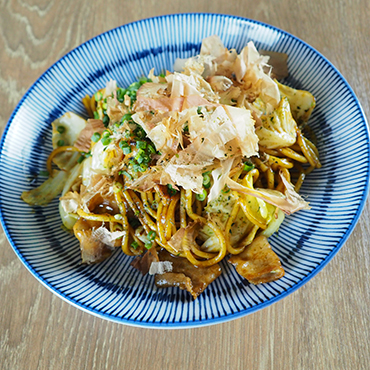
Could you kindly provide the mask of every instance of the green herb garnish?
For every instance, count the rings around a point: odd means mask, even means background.
[[[148,237],[151,242],[152,241],[156,238],[156,232],[152,230],[150,232],[149,230]]]
[[[170,196],[173,196],[177,194],[177,190],[173,188],[171,184],[168,184],[167,187],[167,191]]]
[[[101,137],[100,133],[96,132],[92,135],[91,140],[96,143],[97,142],[99,141]]]
[[[57,130],[60,134],[63,134],[65,131],[65,127],[63,126],[59,126],[58,125]]]
[[[203,201],[205,200],[208,194],[206,190],[204,188],[201,194],[196,194],[196,198],[197,200],[202,202]]]

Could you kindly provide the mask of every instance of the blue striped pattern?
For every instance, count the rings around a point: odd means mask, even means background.
[[[153,18],[126,25],[103,34],[85,43],[65,56],[42,75],[26,94],[13,113],[1,141],[0,174],[0,199],[1,221],[7,236],[16,253],[30,271],[53,292],[78,307],[101,317],[128,324],[164,328],[199,326],[230,320],[263,308],[297,289],[320,270],[341,247],[353,229],[363,208],[368,190],[369,166],[369,137],[366,121],[359,103],[350,87],[336,69],[322,56],[302,41],[276,28],[250,20],[224,15],[196,14],[182,14]],[[69,110],[85,116],[81,98],[105,85],[108,78],[116,79],[120,86],[126,86],[154,67],[156,73],[171,68],[176,57],[188,57],[198,53],[202,38],[217,33],[226,46],[240,49],[251,39],[260,48],[288,53],[290,76],[285,82],[297,88],[304,88],[312,92],[317,100],[317,107],[311,119],[311,125],[317,135],[323,167],[309,175],[301,191],[313,208],[288,217],[277,234],[271,238],[271,243],[281,259],[287,274],[280,281],[253,287],[239,276],[231,265],[222,262],[223,274],[194,302],[187,292],[171,288],[160,290],[156,288],[150,276],[143,277],[129,266],[131,259],[118,251],[108,260],[93,266],[80,265],[78,241],[61,230],[56,200],[46,207],[33,209],[20,200],[21,192],[38,185],[44,180],[36,176],[45,166],[46,159],[51,150],[50,137],[50,122]]]

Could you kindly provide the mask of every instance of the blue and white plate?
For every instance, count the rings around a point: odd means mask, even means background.
[[[1,141],[0,172],[0,218],[6,234],[17,255],[34,276],[53,292],[75,306],[100,317],[131,325],[165,328],[184,328],[218,323],[237,318],[263,308],[283,298],[303,285],[326,265],[344,244],[359,218],[368,192],[369,176],[369,135],[365,117],[358,101],[351,88],[332,64],[310,46],[290,34],[265,24],[233,16],[205,14],[180,14],[147,19],[119,27],[94,38],[67,54],[42,75],[27,92],[11,116]],[[78,240],[61,229],[57,198],[49,206],[32,208],[20,200],[21,192],[37,186],[45,179],[37,175],[44,169],[47,157],[51,150],[51,121],[71,110],[86,117],[81,100],[86,94],[92,94],[113,78],[124,88],[154,67],[156,73],[171,68],[176,57],[187,58],[199,52],[202,39],[213,34],[219,35],[227,47],[239,50],[252,39],[258,48],[288,53],[290,77],[284,82],[294,87],[308,90],[316,97],[317,106],[310,121],[311,126],[318,138],[318,146],[323,167],[308,176],[301,191],[312,207],[310,211],[303,211],[286,218],[277,236],[270,238],[271,244],[279,256],[287,274],[277,282],[253,286],[237,274],[232,266],[222,262],[223,274],[194,302],[189,293],[173,288],[157,289],[151,276],[144,277],[130,266],[131,259],[118,250],[110,259],[93,266],[81,265]]]

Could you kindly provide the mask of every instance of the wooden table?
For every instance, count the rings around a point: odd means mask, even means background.
[[[183,330],[152,330],[129,327],[100,319],[76,309],[55,296],[32,277],[18,259],[1,231],[0,236],[0,369],[7,369],[226,369],[370,369],[370,272],[369,241],[370,207],[368,203],[358,224],[346,244],[330,264],[316,277],[292,295],[259,312],[227,323],[203,328]],[[368,94],[370,86],[370,9],[368,0],[333,0],[314,2],[309,0],[255,1],[250,0],[214,1],[192,0],[111,1],[2,0],[0,4],[0,127],[2,132],[15,106],[32,83],[51,65],[71,49],[90,38],[109,29],[139,19],[167,13],[190,12],[212,12],[233,14],[259,20],[281,28],[303,39],[327,57],[342,73],[357,94],[366,114],[370,115]]]

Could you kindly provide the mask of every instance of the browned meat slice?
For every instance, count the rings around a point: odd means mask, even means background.
[[[182,273],[178,273],[169,272],[159,275],[155,275],[155,282],[156,286],[160,288],[173,287],[178,287],[183,290],[186,290],[192,294],[194,298],[198,297],[192,293],[193,289],[193,285],[191,279]]]
[[[217,264],[206,268],[196,267],[189,262],[186,258],[175,257],[166,251],[164,250],[159,252],[159,261],[168,261],[172,263],[172,272],[167,272],[163,274],[155,276],[155,282],[158,287],[170,287],[175,286],[190,292],[194,298],[197,298],[206,288],[212,282],[221,274],[221,267]]]
[[[248,246],[246,248],[241,254],[232,256],[228,262],[234,265],[238,273],[245,278],[251,283],[256,284],[265,283],[277,280],[284,276],[284,270],[277,255],[271,248],[266,237],[264,236],[259,236]]]
[[[89,264],[101,262],[107,258],[111,255],[114,248],[110,247],[106,245],[96,238],[93,234],[93,228],[97,228],[101,226],[102,222],[90,221],[80,218],[76,223],[73,228],[74,233],[80,244],[82,263],[86,263]]]
[[[102,121],[102,120],[93,119],[89,119],[86,125],[82,130],[79,135],[74,145],[76,147],[80,150],[86,152],[90,151],[91,142],[91,138],[94,133],[97,132],[101,134],[105,129],[105,127]]]
[[[149,250],[142,256],[137,257],[131,262],[131,266],[135,268],[140,271],[142,275],[146,275],[149,271],[152,262],[158,262],[159,260],[157,252],[155,248],[154,247]]]

